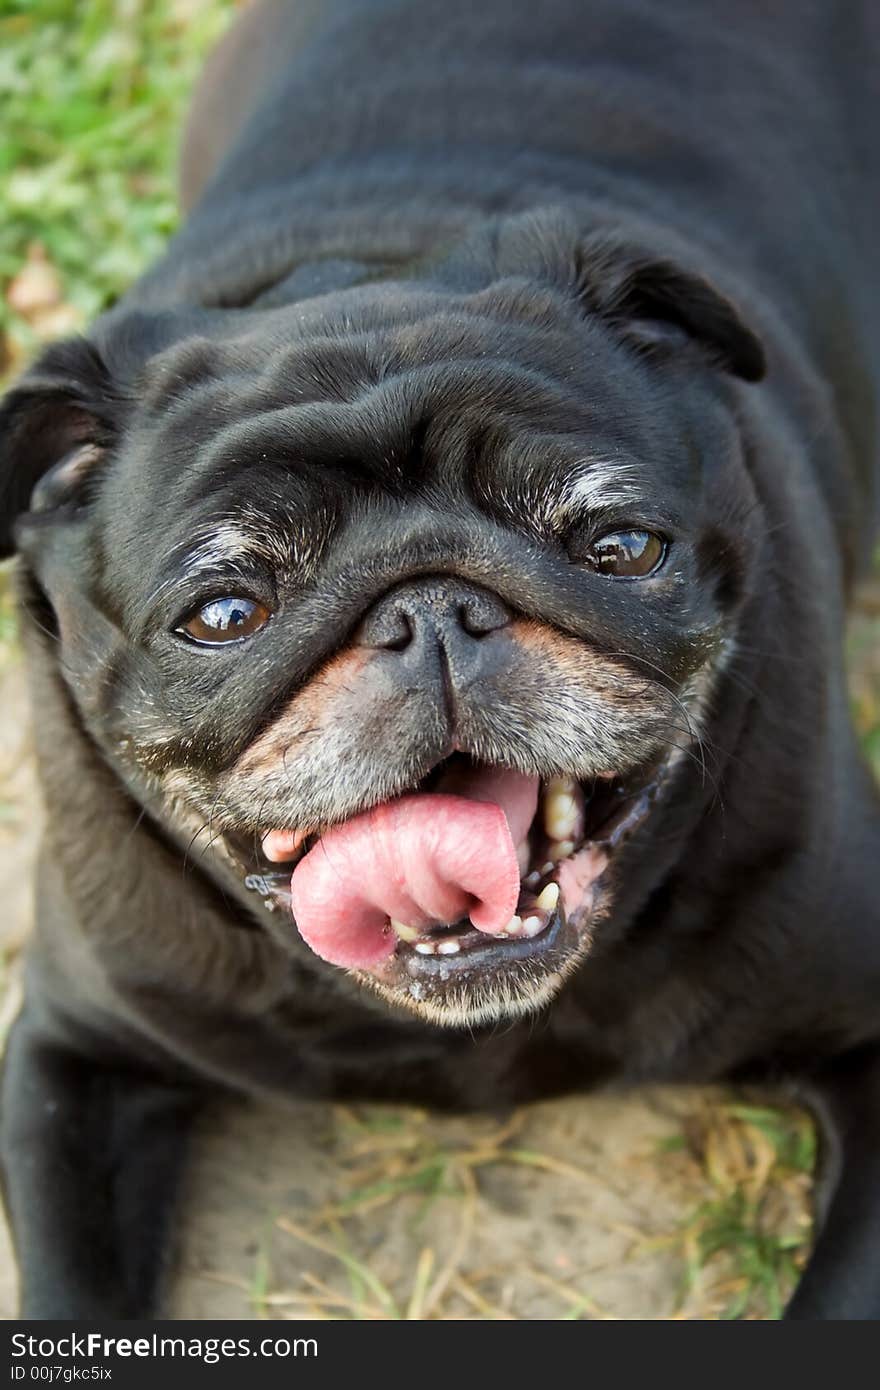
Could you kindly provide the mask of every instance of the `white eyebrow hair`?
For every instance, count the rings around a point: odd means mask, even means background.
[[[259,560],[269,565],[275,573],[283,576],[295,569],[306,573],[317,563],[326,539],[328,519],[322,510],[307,521],[297,516],[268,517],[259,512],[245,508],[233,515],[217,518],[197,529],[187,547],[183,572],[188,577],[211,570]]]
[[[545,514],[549,524],[558,525],[570,519],[571,515],[581,511],[604,511],[636,504],[641,500],[643,493],[633,468],[628,464],[606,460],[593,460],[583,465],[573,476],[565,480],[555,493],[546,499]]]
[[[184,580],[192,580],[201,574],[212,575],[225,570],[232,579],[236,570],[245,571],[257,560],[267,564],[281,583],[287,582],[296,571],[302,579],[310,579],[319,561],[329,532],[330,516],[322,509],[308,520],[308,524],[296,516],[269,517],[252,509],[244,508],[234,514],[214,518],[196,529],[185,545],[177,548],[176,557],[179,568],[160,583],[149,596],[149,603],[155,603],[167,592],[172,591]]]
[[[288,545],[284,543],[276,527],[255,514],[243,513],[239,516],[215,521],[195,534],[195,543],[188,547],[184,571],[187,576],[253,558],[264,560],[277,569],[288,566],[293,559],[294,537],[290,537]]]
[[[203,570],[210,570],[252,559],[267,560],[275,570],[292,563],[293,536],[286,546],[276,528],[264,518],[252,513],[243,513],[237,517],[230,517],[212,523],[196,533],[195,544],[188,547],[184,572],[189,578]]]

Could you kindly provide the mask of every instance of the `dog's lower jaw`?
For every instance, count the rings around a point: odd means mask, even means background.
[[[488,946],[483,954],[496,957],[499,968],[479,964],[473,971],[450,964],[440,955],[425,959],[408,950],[375,968],[351,972],[354,979],[380,996],[387,1004],[414,1014],[426,1022],[448,1028],[481,1028],[504,1022],[512,1022],[539,1013],[553,1002],[569,979],[589,955],[596,927],[609,910],[611,896],[603,882],[604,872],[591,887],[588,898],[579,907],[576,921],[567,918],[561,899],[544,930],[534,942],[509,943],[496,947]],[[510,954],[519,946],[533,949],[518,959]]]
[[[538,1013],[553,1002],[567,978],[575,972],[590,947],[586,943],[566,957],[558,969],[532,977],[525,968],[519,978],[509,974],[498,980],[478,980],[470,987],[453,988],[437,998],[428,997],[421,982],[389,985],[366,971],[353,971],[353,978],[374,992],[387,1004],[414,1014],[426,1022],[448,1028],[481,1028],[505,1021],[512,1022]]]

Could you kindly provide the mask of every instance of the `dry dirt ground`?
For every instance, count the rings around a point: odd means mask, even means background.
[[[302,1104],[286,1111],[243,1103],[218,1110],[202,1127],[180,1212],[179,1248],[169,1306],[176,1317],[472,1318],[507,1319],[773,1317],[809,1244],[812,1131],[803,1114],[723,1092],[652,1090],[621,1097],[608,1095],[543,1104],[502,1119],[441,1120],[416,1111],[364,1106],[356,1110]],[[0,894],[4,949],[4,1031],[16,1008],[21,948],[31,916],[29,867],[38,833],[39,811],[30,758],[23,675],[13,641],[0,645]],[[880,620],[862,617],[854,642],[858,717],[873,719],[880,666]],[[0,1253],[0,1315],[14,1317],[16,1276],[7,1244]]]

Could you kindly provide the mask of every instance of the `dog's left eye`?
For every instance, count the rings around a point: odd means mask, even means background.
[[[219,644],[239,641],[252,635],[265,625],[271,615],[269,609],[260,603],[241,596],[225,596],[209,601],[182,624],[178,631],[200,644]]]
[[[599,574],[614,578],[643,578],[653,573],[661,566],[666,554],[666,543],[654,533],[641,530],[622,530],[604,535],[591,544],[584,557],[584,562]]]

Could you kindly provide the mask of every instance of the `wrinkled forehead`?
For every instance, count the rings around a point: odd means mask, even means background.
[[[489,519],[550,543],[582,514],[621,520],[675,512],[699,480],[699,452],[687,439],[686,423],[636,363],[612,346],[590,352],[554,341],[520,342],[509,333],[488,352],[485,327],[443,321],[376,334],[358,333],[290,344],[264,333],[224,344],[201,340],[180,345],[148,366],[121,448],[107,476],[97,505],[107,565],[122,570],[118,583],[157,586],[167,572],[233,571],[255,560],[281,576],[309,578],[334,535],[369,518],[372,508],[428,508]]]

